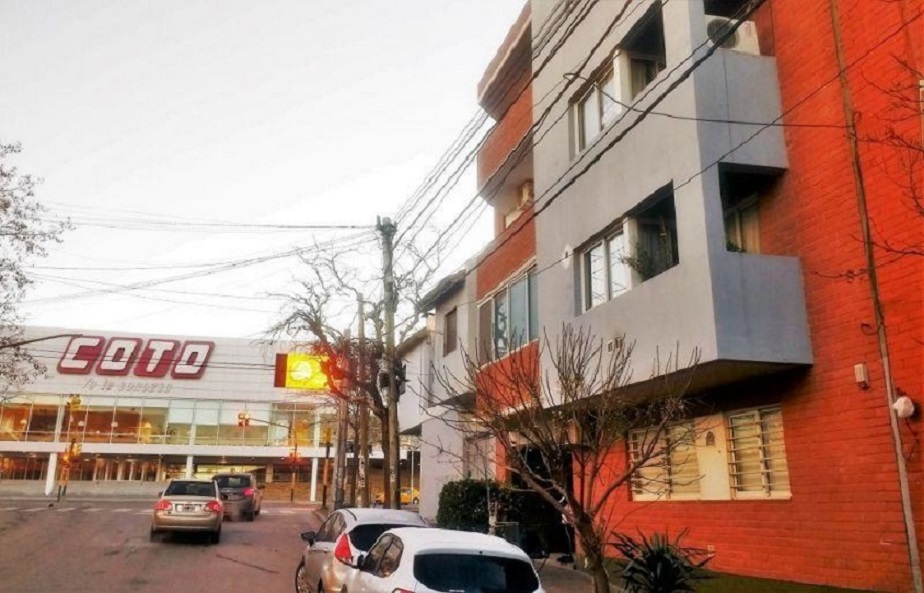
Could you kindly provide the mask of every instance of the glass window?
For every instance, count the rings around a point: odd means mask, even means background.
[[[621,111],[621,107],[615,100],[618,93],[615,82],[614,72],[611,68],[603,76],[598,84],[599,88],[602,115],[601,116],[602,127],[605,127],[612,122]]]
[[[375,573],[383,556],[391,544],[394,538],[392,535],[386,535],[381,537],[370,549],[363,563],[363,570],[368,572]]]
[[[478,334],[479,338],[478,349],[477,355],[479,359],[490,360],[494,359],[492,319],[493,321],[493,301],[489,300],[479,306],[478,310],[479,320],[479,330]]]
[[[530,270],[528,274],[528,282],[529,288],[528,293],[529,307],[529,329],[528,336],[529,340],[533,340],[538,339],[539,335],[538,291],[538,278],[534,270]]]
[[[591,87],[586,94],[580,101],[578,105],[579,133],[579,149],[584,149],[597,135],[600,129],[600,124],[599,105],[596,87]]]
[[[695,426],[691,421],[668,427],[666,434],[643,430],[635,431],[630,434],[629,442],[630,458],[635,463],[644,463],[633,475],[632,483],[633,494],[638,498],[644,495],[651,495],[660,499],[685,498],[696,498],[700,492],[700,482],[701,478],[695,444]]]
[[[728,427],[729,468],[733,490],[738,493],[758,492],[768,495],[788,493],[790,488],[788,468],[785,453],[781,409],[776,407],[751,410],[730,414],[727,419]]]
[[[403,549],[403,543],[397,538],[392,538],[392,542],[383,555],[378,567],[376,574],[382,578],[386,578],[392,574],[399,566]]]
[[[586,311],[613,298],[629,289],[629,268],[626,262],[626,246],[623,232],[620,227],[616,232],[590,247],[584,253],[584,306]]]
[[[507,291],[502,289],[494,298],[494,353],[497,358],[503,358],[509,352],[508,345],[508,314]]]
[[[418,554],[414,560],[414,575],[426,588],[438,591],[504,591],[510,593],[531,593],[540,587],[533,566],[527,561],[506,557],[498,557],[483,553],[478,554],[454,553],[433,553],[431,554]]]
[[[202,445],[212,445],[217,443],[219,421],[219,417],[221,402],[217,401],[203,400],[197,400],[195,408],[195,423],[196,427],[195,438],[195,444]]]
[[[727,250],[735,252],[760,253],[758,217],[758,201],[756,195],[749,198],[740,201],[726,208],[724,216],[725,221],[726,241]]]
[[[512,284],[510,288],[509,300],[510,304],[510,329],[509,333],[511,349],[515,349],[527,342],[529,315],[529,305],[528,280],[525,275]]]
[[[585,253],[586,297],[586,308],[589,309],[606,301],[607,297],[606,267],[604,245],[603,243],[599,243],[592,247]]]
[[[445,315],[444,320],[444,345],[443,352],[444,356],[454,351],[458,344],[458,329],[457,324],[458,310],[454,308]]]

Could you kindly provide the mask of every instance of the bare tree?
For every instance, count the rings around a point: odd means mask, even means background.
[[[663,363],[655,359],[650,379],[635,383],[630,382],[633,345],[624,341],[611,352],[588,331],[566,326],[554,342],[546,335],[536,348],[524,347],[498,362],[464,351],[464,376],[455,376],[445,370],[437,375],[448,397],[442,406],[455,409],[460,420],[450,426],[469,435],[489,434],[496,444],[498,465],[512,472],[572,523],[588,569],[592,572],[597,593],[609,592],[609,576],[604,565],[604,550],[614,525],[611,511],[613,494],[625,487],[656,489],[664,473],[645,470],[661,468],[674,451],[689,446],[695,435],[692,426],[678,435],[677,427],[687,426],[689,401],[684,397],[699,356],[696,350],[682,369],[676,351]],[[620,453],[627,444],[631,438],[631,454],[628,464]],[[455,414],[443,414],[441,418],[455,418]],[[542,372],[543,359],[548,370]]]
[[[272,339],[290,339],[326,356],[330,362],[326,372],[331,381],[329,387],[334,396],[356,400],[365,399],[373,416],[378,420],[380,430],[372,431],[381,435],[389,435],[389,419],[384,390],[379,381],[379,368],[385,354],[384,299],[369,295],[381,294],[381,277],[369,273],[362,263],[369,260],[368,254],[333,250],[317,255],[301,256],[308,275],[297,282],[298,289],[285,296],[288,302],[283,318],[268,331]],[[399,343],[419,326],[421,318],[415,306],[422,294],[422,288],[430,279],[436,268],[416,260],[414,246],[407,245],[405,259],[396,263],[395,280],[398,297],[398,312],[396,316],[396,339]],[[356,331],[349,332],[349,325],[355,322],[359,300],[365,304],[365,338],[361,353]],[[379,440],[384,456],[384,475],[389,476],[389,441],[383,436]],[[337,364],[347,351],[351,353],[351,364]],[[386,487],[384,505],[391,505],[390,491]],[[364,368],[359,369],[358,360],[365,360]]]
[[[4,144],[0,141],[0,293],[0,395],[22,385],[35,376],[44,372],[44,365],[20,347],[24,341],[21,315],[19,307],[31,283],[26,270],[36,259],[46,256],[46,244],[60,242],[62,233],[70,227],[69,223],[48,221],[43,218],[46,209],[35,200],[35,189],[39,180],[27,174],[21,174],[16,167],[10,164],[10,158],[22,151],[20,144]]]

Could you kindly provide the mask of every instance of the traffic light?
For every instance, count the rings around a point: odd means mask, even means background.
[[[405,392],[406,376],[406,364],[402,361],[394,361],[394,375],[397,394],[400,395]],[[378,385],[380,389],[388,389],[388,373],[383,369],[380,373],[378,379]]]
[[[74,442],[72,442],[70,449],[70,457],[73,459],[78,459],[82,453],[82,444]]]
[[[238,420],[238,427],[246,427],[250,425],[250,416],[249,412],[245,411],[240,411],[237,416]]]

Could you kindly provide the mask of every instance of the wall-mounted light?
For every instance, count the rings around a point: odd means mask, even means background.
[[[855,380],[858,386],[862,389],[868,389],[870,385],[869,384],[869,380],[868,371],[866,363],[859,363],[854,366]]]
[[[892,405],[893,410],[898,418],[903,419],[909,418],[915,414],[915,406],[913,401],[907,396],[902,396],[897,398]]]

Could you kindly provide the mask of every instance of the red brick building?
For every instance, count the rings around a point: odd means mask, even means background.
[[[654,494],[622,489],[612,505],[622,531],[690,531],[685,543],[716,551],[711,567],[722,572],[878,591],[913,591],[919,588],[924,510],[924,471],[921,412],[924,401],[924,209],[914,200],[924,192],[924,1],[776,0],[749,3],[708,1],[664,4],[608,2],[570,13],[550,1],[527,4],[479,85],[480,104],[500,123],[479,154],[479,181],[483,197],[495,208],[497,234],[478,265],[479,338],[489,337],[497,360],[536,338],[538,330],[568,323],[638,339],[641,353],[677,343],[704,349],[696,395],[703,404],[697,420],[713,422],[712,441],[694,443],[701,481]],[[671,261],[651,277],[629,269],[614,254],[639,248],[654,217],[673,246]],[[747,21],[724,47],[713,48],[716,21]],[[905,395],[919,408],[912,418],[898,418],[890,405]],[[566,91],[545,120],[545,108],[563,84]],[[573,267],[554,265],[570,254]]]

